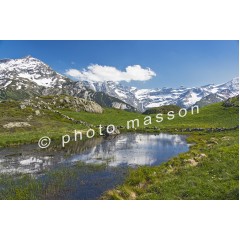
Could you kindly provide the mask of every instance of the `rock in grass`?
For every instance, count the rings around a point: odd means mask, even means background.
[[[114,129],[110,126],[109,125],[107,130],[107,127],[104,127],[102,131],[102,134],[105,136],[119,135],[120,133],[120,132],[115,126]]]
[[[199,163],[195,160],[193,159],[189,159],[185,161],[191,166],[197,166],[198,164]]]
[[[20,104],[20,109],[25,109],[26,107],[26,105],[22,104]]]
[[[9,129],[17,127],[30,127],[31,125],[29,123],[25,122],[10,122],[10,123],[3,125],[3,128]]]
[[[36,116],[42,115],[41,114],[39,110],[38,110],[35,111]]]

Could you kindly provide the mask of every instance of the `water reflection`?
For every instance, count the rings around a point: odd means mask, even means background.
[[[156,135],[150,134],[124,134],[105,139],[106,138],[100,138],[90,139],[86,141],[74,142],[68,145],[63,149],[60,144],[53,145],[45,150],[39,149],[37,145],[33,144],[20,146],[15,148],[6,148],[0,150],[0,173],[14,173],[18,172],[29,173],[39,173],[46,169],[58,166],[60,164],[71,164],[77,161],[83,161],[86,163],[106,163],[110,166],[115,167],[125,165],[129,166],[144,165],[157,165],[182,152],[186,152],[188,150],[188,146],[185,140],[185,136],[165,134],[160,134]]]

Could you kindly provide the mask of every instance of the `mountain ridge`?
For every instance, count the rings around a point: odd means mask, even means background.
[[[221,84],[209,84],[199,87],[191,87],[167,88],[167,87],[151,89],[138,89],[134,87],[129,87],[117,82],[109,81],[104,82],[82,81],[75,81],[55,71],[48,65],[40,60],[30,56],[17,59],[4,59],[0,60],[0,99],[6,99],[10,98],[22,99],[34,96],[43,95],[56,95],[65,94],[78,97],[97,102],[103,107],[111,107],[133,111],[137,110],[141,112],[153,107],[159,107],[165,105],[176,105],[188,108],[197,103],[201,106],[216,102],[222,101],[237,95],[239,91],[239,78],[237,77],[228,82]]]
[[[144,111],[149,108],[172,104],[188,108],[200,101],[206,99],[210,95],[214,96],[213,102],[203,101],[201,102],[201,106],[216,102],[222,101],[237,95],[239,90],[239,78],[237,77],[226,83],[220,84],[211,84],[205,85],[201,87],[181,87],[176,89],[163,87],[164,88],[146,89],[138,89],[134,87],[128,87],[121,84],[109,81],[107,82],[96,82],[82,81],[83,85],[88,87],[94,91],[101,91],[106,93],[111,96],[121,99],[136,108],[140,111]]]

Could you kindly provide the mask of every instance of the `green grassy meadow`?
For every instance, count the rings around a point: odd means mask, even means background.
[[[102,199],[142,199],[147,200],[151,199],[168,200],[177,200],[182,199],[188,200],[193,199],[197,200],[206,199],[239,199],[239,156],[238,131],[230,131],[225,133],[203,134],[191,135],[188,139],[189,142],[194,143],[189,152],[181,154],[167,162],[155,167],[148,167],[146,166],[140,167],[136,170],[131,170],[124,184],[116,188],[105,193]]]
[[[102,199],[239,199],[239,129],[208,132],[204,129],[211,128],[232,128],[238,126],[239,122],[239,110],[238,106],[225,106],[221,103],[217,103],[199,109],[199,114],[188,112],[187,116],[182,118],[176,114],[174,120],[168,120],[166,114],[163,115],[163,121],[160,123],[156,122],[156,114],[151,114],[152,123],[145,127],[143,123],[146,115],[138,113],[106,108],[102,114],[97,114],[85,112],[75,112],[68,109],[58,110],[62,113],[77,120],[82,120],[95,126],[112,124],[125,127],[120,131],[127,131],[126,126],[128,120],[139,119],[140,123],[139,128],[130,131],[159,132],[177,132],[182,129],[191,128],[203,128],[204,130],[200,132],[195,131],[191,132],[184,130],[183,134],[188,134],[187,142],[194,143],[190,148],[190,152],[178,155],[167,162],[155,167],[151,167],[145,166],[130,170],[128,175],[124,184],[108,191],[102,197]],[[31,108],[19,109],[19,104],[14,101],[0,103],[0,147],[33,142],[37,142],[41,137],[46,135],[57,140],[63,135],[72,133],[75,129],[80,130],[87,130],[86,126],[74,123],[46,109],[42,110],[41,116],[36,116]],[[10,176],[4,174],[0,175],[0,186],[4,186],[4,191],[0,189],[0,199],[49,199],[49,195],[45,191],[57,194],[61,191],[67,191],[66,186],[70,176],[74,176],[76,169],[71,168],[61,171],[56,174],[50,173],[50,185],[43,185],[44,183],[28,175],[23,175],[17,176],[18,181],[16,181]],[[2,126],[10,122],[27,122],[32,126],[28,127],[7,129]]]
[[[173,120],[168,120],[166,114],[163,114],[163,121],[160,123],[156,122],[156,114],[151,114],[152,123],[144,127],[144,121],[145,115],[138,113],[106,108],[102,114],[92,113],[82,111],[78,112],[71,111],[67,109],[60,110],[60,112],[77,120],[81,120],[94,125],[107,125],[112,124],[125,127],[127,126],[127,121],[139,118],[140,126],[135,130],[142,131],[156,127],[161,131],[174,131],[175,129],[190,128],[213,128],[224,127],[229,128],[238,125],[238,107],[224,107],[221,103],[217,103],[201,108],[198,114],[195,111],[193,115],[190,110],[185,117],[179,117],[177,112]],[[29,107],[25,109],[19,109],[19,104],[14,101],[0,103],[0,147],[17,144],[37,142],[41,137],[46,135],[53,139],[59,139],[62,135],[72,133],[75,129],[80,130],[87,130],[88,128],[81,124],[76,124],[46,109],[42,110],[42,114],[39,116],[35,116],[34,112]],[[4,130],[3,125],[9,122],[28,122],[32,127],[5,129]],[[31,120],[28,120],[30,116],[32,116]]]

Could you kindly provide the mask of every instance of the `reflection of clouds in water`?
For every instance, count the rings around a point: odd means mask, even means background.
[[[73,156],[69,161],[79,161],[79,160],[87,162],[87,163],[98,160],[107,162],[109,166],[130,165],[151,165],[158,164],[181,152],[187,151],[188,148],[185,141],[183,136],[176,135],[162,134],[157,135],[137,134],[130,134],[128,135],[123,135],[116,138],[111,141],[106,141],[102,143],[94,148],[90,150],[86,151],[80,155]]]
[[[185,142],[182,136],[177,135],[173,135],[165,134],[162,133],[158,135],[148,135],[146,136],[142,134],[143,135],[140,135],[136,136],[135,143],[146,145],[146,144],[148,141],[152,141],[151,145],[160,145],[158,144],[165,145],[170,145],[185,144]],[[146,140],[147,138],[147,142]]]
[[[20,155],[0,158],[0,172],[28,172],[33,173],[40,172],[48,168],[53,167],[60,163],[72,163],[78,161],[83,161],[87,163],[106,163],[110,166],[131,165],[157,165],[164,161],[165,161],[181,152],[185,152],[189,149],[184,136],[164,134],[162,133],[157,135],[151,134],[128,134],[120,135],[106,139],[102,138],[90,139],[85,142],[80,142],[69,145],[64,149],[60,149],[56,146],[51,148],[46,151],[42,151],[37,153],[35,147],[27,151],[20,147],[18,148]]]
[[[37,172],[42,171],[52,165],[51,158],[49,157],[34,157],[25,156],[21,157],[24,160],[14,159],[11,161],[5,161],[4,164],[0,164],[0,173],[33,173]]]

